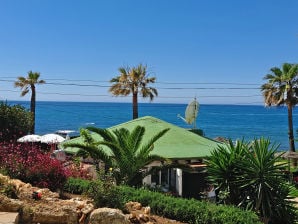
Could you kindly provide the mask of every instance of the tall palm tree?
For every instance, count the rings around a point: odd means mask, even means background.
[[[274,67],[270,69],[271,73],[267,75],[263,78],[269,81],[261,86],[261,90],[263,94],[266,106],[270,106],[275,105],[277,106],[286,105],[288,110],[288,127],[289,147],[289,151],[295,151],[294,137],[293,130],[293,119],[292,114],[293,108],[298,102],[298,64],[283,63],[282,68]]]
[[[19,79],[14,83],[15,87],[20,87],[22,91],[21,94],[21,96],[25,96],[30,90],[31,88],[31,100],[30,109],[32,116],[32,126],[30,132],[32,134],[36,133],[35,132],[35,115],[36,95],[36,89],[35,85],[38,84],[43,84],[46,82],[43,80],[39,80],[40,74],[39,72],[35,72],[29,71],[27,77],[20,77],[16,78]]]
[[[81,136],[83,137],[83,143],[65,143],[63,147],[78,147],[82,152],[78,151],[81,155],[84,154],[89,156],[96,160],[100,160],[113,169],[113,175],[117,184],[126,184],[131,186],[135,186],[139,184],[143,178],[149,174],[151,170],[144,170],[145,166],[154,161],[165,161],[166,159],[153,153],[154,143],[166,133],[170,129],[165,129],[155,134],[148,142],[144,143],[143,138],[145,134],[145,127],[137,126],[131,131],[124,128],[118,129],[111,131],[107,129],[103,129],[92,127],[88,127],[87,129],[102,137],[99,141],[91,135],[89,135],[84,131]],[[107,146],[109,150],[103,148],[102,146]]]
[[[156,89],[147,85],[151,83],[155,83],[156,77],[148,77],[147,70],[147,66],[142,66],[144,65],[140,64],[136,67],[131,68],[127,67],[120,67],[119,70],[120,74],[116,77],[111,79],[110,82],[113,83],[109,90],[113,95],[117,96],[121,95],[126,96],[132,94],[133,117],[134,119],[138,118],[138,94],[141,94],[142,97],[145,98],[149,97],[151,102],[158,93]]]

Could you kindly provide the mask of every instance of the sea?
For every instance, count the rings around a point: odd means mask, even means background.
[[[270,139],[271,143],[279,146],[280,151],[288,150],[288,124],[287,107],[265,107],[261,105],[214,105],[204,104],[199,106],[199,112],[195,123],[197,129],[202,129],[206,137],[211,138],[221,137],[233,139],[233,141],[238,140],[250,141],[262,137]],[[36,101],[36,134],[41,134],[53,133],[59,130],[73,130],[73,135],[78,135],[80,129],[89,126],[93,126],[101,128],[107,128],[128,121],[132,119],[132,103],[88,102],[70,102]],[[146,116],[152,116],[186,129],[193,128],[193,125],[186,124],[178,115],[184,116],[187,104],[146,103],[139,103],[139,117]],[[298,108],[294,108],[293,114],[294,134],[296,139],[298,124]],[[29,109],[30,107],[30,102],[24,101],[6,101],[10,105],[19,104]]]

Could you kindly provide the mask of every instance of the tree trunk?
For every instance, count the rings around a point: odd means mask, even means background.
[[[289,151],[294,152],[295,152],[294,136],[293,131],[293,124],[292,109],[292,105],[288,105],[288,129],[289,145]]]
[[[138,93],[135,93],[134,91],[133,96],[133,103],[132,101],[133,107],[133,119],[137,119],[138,117]]]
[[[35,86],[33,85],[31,85],[31,89],[32,93],[31,98],[31,104],[30,108],[32,117],[32,124],[30,132],[32,134],[36,133],[35,132],[35,107],[36,97]]]

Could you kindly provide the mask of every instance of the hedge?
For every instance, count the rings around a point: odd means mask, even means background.
[[[259,224],[261,223],[255,213],[251,211],[244,211],[238,208],[232,206],[220,205],[203,201],[199,201],[194,199],[186,199],[169,196],[158,192],[154,192],[144,189],[137,189],[126,186],[114,186],[104,183],[98,184],[98,189],[94,188],[94,182],[78,179],[70,178],[65,186],[64,190],[76,193],[80,193],[89,192],[97,205],[98,206],[103,206],[103,202],[109,202],[107,206],[122,209],[124,209],[124,204],[130,201],[135,201],[139,202],[144,206],[150,206],[152,213],[158,215],[179,221],[191,224]],[[89,191],[92,185],[92,192]]]

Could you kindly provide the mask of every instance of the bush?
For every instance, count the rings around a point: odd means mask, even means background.
[[[232,224],[236,223],[241,224],[260,224],[259,220],[256,214],[251,211],[244,211],[238,208],[232,206],[218,205],[212,203],[204,202],[193,199],[185,199],[164,195],[163,193],[155,192],[143,189],[137,189],[125,186],[115,186],[113,180],[105,177],[104,179],[95,181],[83,180],[73,178],[69,178],[65,186],[64,190],[70,192],[82,193],[87,192],[94,200],[96,207],[110,207],[124,210],[124,205],[130,201],[135,201],[139,202],[144,206],[150,206],[153,214],[162,216],[191,224]]]
[[[144,189],[136,189],[129,187],[123,186],[118,187],[118,194],[122,196],[122,205],[129,201],[136,201],[140,202],[144,206],[150,206],[152,213],[163,216],[168,218],[173,219],[191,224],[204,223],[212,224],[213,223],[219,224],[221,223],[226,224],[243,223],[247,224],[251,223],[255,224],[260,223],[258,219],[257,215],[250,211],[244,211],[240,209],[230,206],[226,206],[222,205],[219,206],[212,203],[204,202],[193,199],[189,199],[177,198],[165,195],[161,193],[156,192],[152,192]]]
[[[0,142],[0,167],[3,172],[8,175],[12,178],[16,178],[21,180],[25,182],[28,182],[35,186],[40,187],[45,187],[54,190],[61,189],[66,181],[68,176],[68,171],[64,169],[60,161],[50,158],[49,154],[43,152],[38,146],[30,144],[23,144]]]
[[[30,112],[20,105],[17,105],[11,106],[6,103],[2,102],[0,104],[0,142],[2,141],[6,141],[15,140],[24,135],[28,133],[32,124],[32,116]]]
[[[234,207],[222,205],[218,206],[212,203],[204,202],[193,199],[189,199],[177,198],[165,195],[164,194],[143,189],[137,189],[125,186],[116,186],[106,181],[99,181],[95,182],[93,181],[87,188],[95,202],[96,206],[99,207],[107,206],[124,210],[124,205],[130,201],[135,201],[139,202],[144,206],[150,206],[153,214],[162,216],[191,224],[208,224],[232,224],[236,223],[241,224],[256,224],[260,223],[256,214],[250,211],[244,211]]]
[[[75,194],[82,194],[88,191],[88,190],[91,186],[92,181],[78,178],[70,177],[69,177],[66,182],[64,186],[64,191]]]

